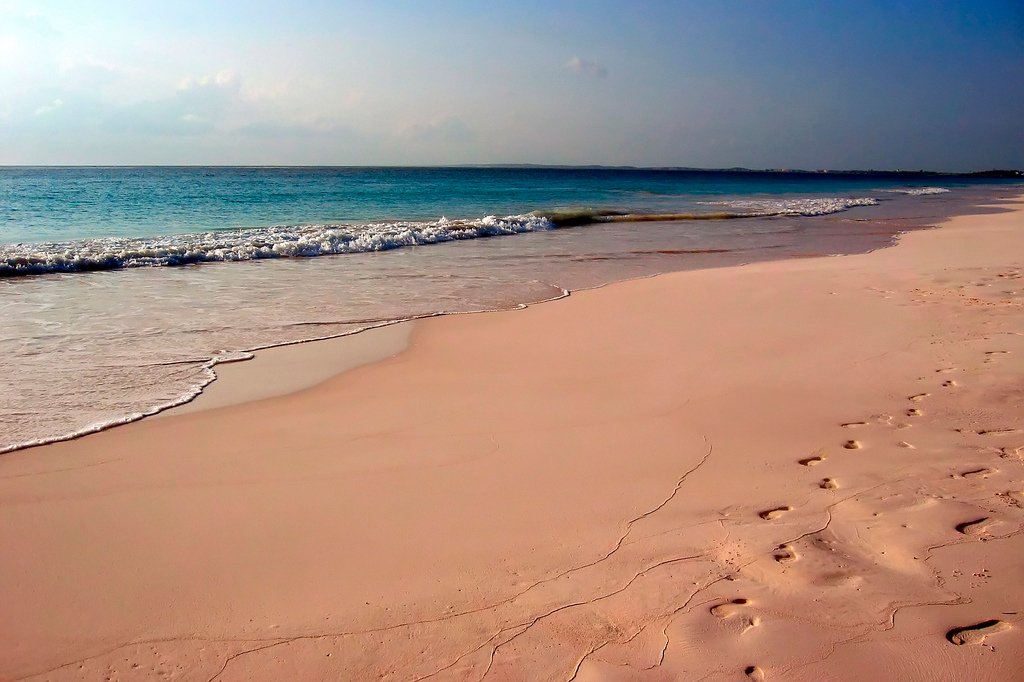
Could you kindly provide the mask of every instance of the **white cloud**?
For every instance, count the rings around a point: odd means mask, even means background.
[[[178,90],[187,90],[201,88],[228,88],[238,90],[241,85],[240,77],[234,71],[228,70],[222,70],[212,75],[206,75],[196,78],[190,77],[186,77],[180,80]]]
[[[605,78],[609,75],[606,67],[593,61],[575,55],[565,63],[563,68],[574,74],[598,78]]]
[[[64,103],[62,99],[57,98],[50,103],[39,107],[34,110],[33,114],[37,116],[53,112],[62,107]]]
[[[142,73],[140,69],[117,64],[88,54],[79,55],[63,54],[57,65],[57,73],[62,77],[75,76],[84,71],[92,70],[122,75],[138,75]]]

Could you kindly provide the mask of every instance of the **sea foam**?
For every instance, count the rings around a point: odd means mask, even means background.
[[[359,225],[320,225],[278,226],[144,238],[113,237],[33,244],[0,245],[0,277],[54,273],[77,272],[151,266],[171,266],[208,262],[315,256],[383,251],[402,247],[552,229],[556,226],[545,217],[534,215],[514,215],[501,218],[492,216],[469,220],[449,220],[445,218],[430,222],[413,222],[405,221]]]
[[[381,222],[359,225],[331,224],[285,225],[151,237],[110,237],[30,244],[0,245],[0,277],[82,272],[141,267],[189,265],[197,263],[286,258],[298,258],[382,251],[404,247],[549,230],[605,222],[628,222],[710,220],[782,216],[817,216],[879,203],[873,198],[817,197],[813,198],[753,199],[701,202],[705,205],[722,206],[730,209],[723,212],[648,214],[621,211],[581,209],[459,220]]]
[[[813,197],[807,198],[742,199],[702,202],[708,205],[723,206],[741,212],[743,217],[800,216],[820,216],[847,210],[852,207],[877,205],[879,201],[870,197]]]
[[[883,192],[904,194],[912,196],[918,196],[942,194],[950,192],[950,189],[939,187],[917,187],[913,188],[901,188],[881,189],[876,191]]]

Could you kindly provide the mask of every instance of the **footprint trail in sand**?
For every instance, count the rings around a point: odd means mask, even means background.
[[[986,637],[1011,629],[1011,624],[997,619],[993,619],[978,623],[973,625],[955,628],[947,633],[947,639],[952,643],[958,645],[977,645],[985,642]]]
[[[759,515],[762,519],[771,521],[776,519],[783,515],[783,514],[792,510],[791,506],[787,505],[759,512]]]

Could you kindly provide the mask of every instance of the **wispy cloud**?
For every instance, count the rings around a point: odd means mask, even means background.
[[[240,89],[241,82],[237,73],[231,70],[222,70],[212,75],[205,75],[197,78],[189,76],[184,78],[179,81],[178,89],[182,91],[206,88],[225,88],[235,90]]]
[[[34,110],[33,114],[37,116],[53,112],[63,106],[63,99],[57,98],[50,103],[39,107]]]
[[[574,55],[564,64],[563,68],[570,72],[578,75],[599,78],[605,78],[609,75],[606,67],[596,62]]]

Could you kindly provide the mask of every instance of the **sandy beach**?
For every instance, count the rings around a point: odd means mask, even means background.
[[[864,255],[801,259],[672,274],[616,284],[522,310],[434,318],[344,339],[266,351],[254,361],[221,367],[222,378],[188,408],[81,438],[0,456],[0,680],[870,680],[1020,680],[1024,641],[1024,204],[1020,200],[903,236],[897,246]]]

